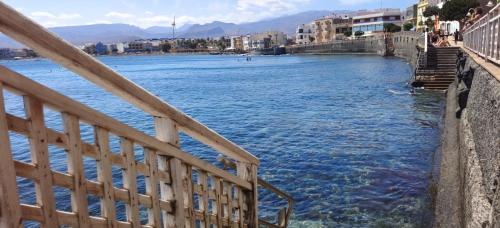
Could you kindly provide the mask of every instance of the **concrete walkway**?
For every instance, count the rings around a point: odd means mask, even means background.
[[[493,63],[485,60],[485,59],[471,51],[465,47],[463,46],[463,42],[458,42],[456,45],[455,43],[451,38],[449,41],[452,46],[457,46],[462,48],[477,64],[481,66],[485,69],[499,81],[500,81],[500,66]]]
[[[461,202],[461,195],[460,176],[459,172],[460,168],[458,128],[458,120],[455,116],[455,113],[458,106],[455,95],[456,85],[456,81],[448,88],[444,124],[445,126],[442,138],[443,142],[442,147],[442,154],[440,170],[440,175],[436,200],[435,216],[435,222],[434,227],[440,228],[443,227],[462,227]]]

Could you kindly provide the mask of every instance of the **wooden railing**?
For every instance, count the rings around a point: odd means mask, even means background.
[[[52,90],[6,67],[0,66],[0,227],[20,227],[26,221],[36,221],[43,227],[56,227],[63,225],[74,227],[176,227],[257,227],[259,223],[258,214],[258,189],[259,183],[257,175],[259,160],[250,153],[178,110],[80,50],[52,34],[42,27],[0,1],[0,31],[34,50],[41,55],[63,66],[152,115],[156,131],[155,137],[148,135]],[[179,132],[183,132],[227,157],[236,164],[236,176],[182,150],[179,140]],[[31,163],[13,159],[10,135],[13,132],[24,135],[30,142]],[[21,204],[17,185],[18,176],[35,182],[36,204]],[[67,173],[55,171],[50,167],[49,145],[65,149],[68,159]],[[25,118],[6,112],[3,94],[6,90],[23,98]],[[71,191],[71,211],[56,210],[53,186],[61,187]],[[63,118],[63,131],[56,131],[46,127],[44,112],[47,108],[60,113]],[[89,216],[87,196],[99,197],[101,206],[100,216]],[[83,169],[83,158],[95,160],[96,180],[88,180]],[[82,140],[80,123],[90,124],[94,130],[93,144]],[[114,186],[111,167],[122,168],[123,186]],[[116,207],[118,200],[126,204],[126,220],[117,220]],[[120,153],[113,153],[110,145],[110,139],[113,135],[120,139]],[[144,195],[138,192],[138,175],[146,178]],[[134,151],[139,146],[144,152],[144,160],[137,161]],[[140,207],[147,208],[147,223],[141,223]]]
[[[497,64],[500,64],[500,4],[495,7],[486,15],[474,23],[471,27],[467,28],[463,35],[464,45],[466,48],[486,59]]]

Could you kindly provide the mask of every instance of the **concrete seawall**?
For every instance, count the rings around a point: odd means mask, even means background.
[[[372,54],[385,55],[386,46],[385,41],[383,36],[376,37],[363,39],[351,40],[337,41],[321,44],[302,45],[290,46],[286,47],[286,54],[330,54],[353,53],[361,53]]]
[[[456,80],[449,88],[447,95],[448,105],[445,117],[445,131],[443,137],[443,156],[436,205],[436,216],[435,227],[448,227],[455,224],[459,227],[500,227],[500,195],[498,190],[500,159],[500,82],[471,58],[467,58],[463,70],[463,75],[471,69],[474,69],[473,78],[471,82],[467,80]]]
[[[498,184],[500,177],[500,81],[473,60],[473,58],[468,57],[460,68],[459,74],[463,79],[456,78],[454,83],[450,85],[446,95],[446,109],[444,115],[444,126],[442,138],[442,149],[439,160],[441,161],[438,179],[437,192],[435,199],[435,216],[434,227],[500,227],[500,193]],[[410,33],[396,33],[393,38],[394,46],[394,55],[406,59],[415,69],[418,59],[418,53],[419,35]],[[474,72],[470,71],[471,67]]]

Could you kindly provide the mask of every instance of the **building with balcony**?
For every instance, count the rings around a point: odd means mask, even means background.
[[[243,37],[241,36],[231,36],[230,39],[231,46],[227,49],[234,50],[243,50]]]
[[[402,26],[403,20],[402,12],[398,9],[377,9],[379,10],[367,11],[359,11],[356,16],[353,17],[353,32],[360,31],[364,31],[365,35],[369,35],[375,33],[379,33],[384,31],[384,25],[389,24],[394,24],[398,26]]]
[[[283,32],[273,31],[268,31],[270,32],[265,32],[257,34],[250,35],[249,43],[250,45],[250,50],[261,49],[275,47],[283,46],[287,44],[287,36]]]
[[[315,41],[316,25],[314,22],[313,23],[303,24],[299,25],[296,30],[296,43],[299,44],[309,44],[314,42]]]
[[[344,38],[344,33],[348,31],[352,31],[352,17],[349,15],[331,15],[333,16],[328,16],[314,21],[315,26],[315,30],[314,43],[321,43],[330,42],[335,40],[339,40]]]
[[[404,20],[404,23],[407,23],[412,24],[416,29],[417,23],[417,18],[418,4],[414,4],[406,9]]]

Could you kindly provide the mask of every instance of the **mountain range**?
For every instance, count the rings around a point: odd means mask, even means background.
[[[295,34],[296,25],[307,23],[332,13],[332,11],[307,11],[295,14],[289,15],[253,22],[239,24],[216,21],[205,24],[187,24],[176,29],[176,37],[189,38],[197,38],[218,37],[226,35],[249,34],[262,32],[271,30],[284,32],[286,34],[291,35]],[[73,44],[80,45],[87,43],[103,42],[104,43],[127,42],[139,39],[162,38],[168,38],[172,37],[172,27],[155,26],[144,29],[136,26],[125,24],[95,24],[91,25],[69,26],[48,28],[51,31]],[[3,35],[0,35],[0,47],[18,48],[23,46]],[[335,11],[335,13],[350,13],[347,11]]]

